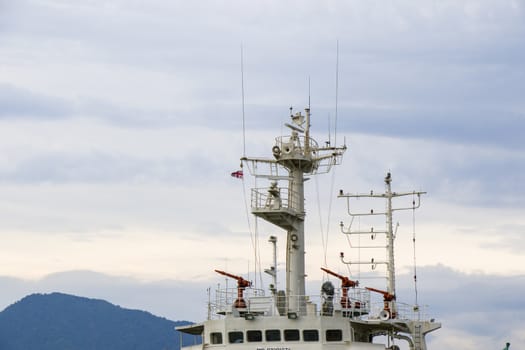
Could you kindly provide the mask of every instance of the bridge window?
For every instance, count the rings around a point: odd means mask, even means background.
[[[211,333],[210,334],[210,340],[211,344],[223,344],[222,333],[218,332],[213,332]]]
[[[228,333],[228,339],[229,343],[242,343],[244,342],[243,333],[244,332],[238,331],[233,331]]]
[[[270,330],[266,330],[265,333],[266,341],[281,341],[281,334],[279,329],[268,329]]]
[[[326,330],[326,341],[342,341],[342,330],[338,329],[330,329]]]
[[[300,333],[298,329],[285,329],[284,332],[284,339],[287,341],[296,341],[300,340]]]
[[[319,335],[318,330],[314,329],[306,329],[304,330],[303,331],[303,340],[306,342],[312,342],[319,341]]]
[[[259,330],[248,330],[246,335],[247,337],[247,341],[250,342],[261,342],[262,340],[262,332]]]

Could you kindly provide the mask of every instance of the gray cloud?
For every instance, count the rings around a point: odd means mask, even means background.
[[[36,154],[15,164],[11,164],[8,168],[0,170],[0,182],[7,183],[30,184],[47,183],[56,185],[61,184],[82,183],[86,184],[95,183],[104,184],[121,183],[163,183],[194,184],[199,183],[213,174],[218,178],[224,178],[228,176],[230,168],[222,164],[216,164],[216,160],[205,154],[201,155],[183,155],[179,158],[172,157],[159,159],[135,157],[127,155],[99,152],[77,153],[55,152]]]
[[[27,90],[27,89],[0,82],[0,119],[11,118],[28,118],[38,120],[54,119],[63,118],[71,115],[74,110],[69,102],[61,98],[51,96],[47,96]]]
[[[417,107],[377,109],[373,108],[345,108],[341,110],[340,124],[341,130],[394,137],[434,140],[438,140],[460,144],[475,144],[488,145],[500,148],[507,148],[511,150],[520,150],[524,148],[522,140],[525,135],[525,114],[519,114],[503,110],[461,107],[456,109],[452,108],[421,108]]]
[[[487,244],[483,245],[486,249],[503,249],[509,252],[516,254],[522,254],[523,251],[525,251],[525,225],[518,223],[504,223],[506,224],[496,225],[489,230],[490,234],[495,235],[501,238],[496,242],[491,245]]]
[[[203,283],[168,280],[151,282],[144,282],[131,277],[113,276],[91,271],[69,271],[49,275],[38,281],[31,281],[5,277],[0,277],[0,283],[4,291],[2,303],[3,308],[29,294],[34,293],[48,293],[56,291],[82,296],[103,299],[126,308],[146,310],[154,314],[176,320],[196,320],[205,317],[206,303],[206,289],[208,285]]]
[[[452,330],[465,332],[465,335],[471,337],[474,343],[483,343],[482,338],[487,337],[495,343],[500,343],[504,340],[513,342],[514,332],[525,323],[524,306],[519,300],[525,291],[525,275],[503,276],[484,274],[466,274],[441,265],[435,266],[419,267],[418,272],[418,287],[420,304],[430,306],[431,316],[443,324],[443,330],[435,332],[432,336],[437,342],[441,332],[446,334]],[[398,280],[398,284],[405,287],[398,290],[398,295],[406,300],[414,300],[414,293],[411,275],[401,275]],[[480,340],[475,340],[478,336]]]
[[[265,39],[259,28],[262,23],[284,27],[282,40],[246,42],[245,54],[248,125],[255,128],[267,127],[269,120],[281,120],[289,104],[307,105],[307,77],[312,76],[312,98],[314,111],[321,119],[334,114],[334,86],[335,40],[340,32],[365,32],[363,36],[346,36],[340,43],[340,130],[394,136],[431,138],[454,142],[490,144],[505,147],[522,147],[525,107],[522,100],[525,49],[521,43],[523,7],[509,2],[492,2],[476,5],[420,3],[416,6],[405,1],[370,13],[368,7],[355,3],[327,6],[309,4],[290,17],[282,4],[251,8],[239,7],[232,3],[225,6],[210,5],[151,3],[148,7],[117,1],[101,6],[95,2],[78,7],[67,4],[40,3],[25,1],[11,9],[28,20],[11,28],[11,32],[28,38],[41,37],[51,41],[51,48],[66,54],[50,59],[124,67],[131,62],[130,73],[159,72],[184,85],[188,96],[174,94],[174,99],[191,103],[191,108],[132,108],[112,101],[111,96],[81,97],[75,102],[55,101],[51,115],[85,114],[126,126],[162,126],[180,123],[199,125],[204,123],[223,128],[239,127],[240,119],[240,95],[239,48],[241,37]],[[300,14],[316,13],[319,18],[308,27],[299,26]],[[284,39],[288,34],[294,38],[317,31],[310,44]],[[382,27],[366,26],[361,19],[366,14],[373,23],[381,23]],[[244,27],[243,35],[228,36],[236,26]],[[155,16],[158,10],[174,15],[166,18]],[[50,104],[41,102],[43,116]],[[28,11],[35,5],[41,11]],[[105,76],[109,81],[117,77]]]
[[[0,169],[4,203],[4,228],[83,232],[82,239],[100,228],[147,222],[146,227],[166,228],[194,225],[204,234],[231,231],[230,224],[238,220],[216,208],[232,207],[228,173],[239,164],[220,143],[208,144],[196,133],[183,141],[195,146],[185,152],[178,145],[163,141],[151,147],[123,151],[106,141],[105,147],[88,147],[89,138],[64,142],[58,151],[44,142],[21,143],[28,126],[18,122],[44,121],[57,127],[49,143],[75,133],[70,129],[79,119],[103,126],[104,132],[175,129],[182,125],[218,130],[230,136],[241,134],[239,45],[244,44],[247,144],[259,150],[260,133],[283,124],[290,104],[299,109],[308,104],[308,78],[311,78],[312,123],[317,135],[327,135],[335,114],[335,42],[339,39],[339,88],[338,141],[347,134],[349,169],[369,181],[377,176],[379,188],[383,171],[393,170],[397,184],[421,184],[433,198],[466,207],[523,208],[525,107],[522,95],[525,87],[524,4],[517,1],[399,1],[391,3],[349,1],[336,3],[306,2],[255,2],[248,6],[241,2],[131,2],[123,0],[83,2],[21,0],[14,2],[0,1],[0,67],[0,120],[11,134],[2,136],[2,147]],[[485,275],[465,275],[439,267],[425,271],[421,284],[422,298],[437,306],[437,315],[447,326],[465,330],[473,337],[495,329],[505,336],[509,318],[522,322],[517,291],[523,294],[523,280]],[[74,273],[33,282],[2,278],[3,294],[15,297],[31,291],[62,291],[109,299],[124,306],[145,308],[155,313],[167,309],[182,310],[179,304],[167,307],[181,289],[179,282],[143,283],[130,279]],[[522,246],[522,226],[518,221],[486,230],[502,238],[493,247],[518,252]],[[206,219],[194,220],[192,210],[203,209],[202,200],[219,189],[220,195],[209,201]],[[165,204],[182,195],[195,198],[173,206]],[[120,183],[141,185],[132,192],[115,186]],[[174,155],[149,157],[146,152],[166,154],[170,146]],[[192,284],[182,284],[191,295],[199,294]],[[197,318],[188,310],[181,318]],[[100,184],[79,189],[76,184]],[[492,329],[485,319],[499,323]],[[201,148],[213,149],[208,155]]]

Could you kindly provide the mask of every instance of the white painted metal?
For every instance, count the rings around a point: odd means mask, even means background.
[[[265,272],[272,276],[272,285],[270,286],[270,290],[274,296],[277,290],[277,237],[272,235],[273,236],[270,236],[268,241],[273,244],[273,263],[270,269],[265,269]]]
[[[178,328],[180,332],[202,336],[202,344],[185,347],[184,350],[210,349],[248,350],[394,350],[398,347],[372,343],[375,336],[382,336],[407,341],[412,350],[426,350],[425,334],[439,328],[441,324],[430,321],[422,321],[420,307],[409,307],[407,311],[393,299],[386,309],[386,303],[376,311],[372,308],[369,289],[355,287],[335,288],[323,287],[322,295],[315,296],[305,296],[305,231],[304,184],[306,176],[330,171],[332,166],[339,164],[346,147],[321,147],[310,137],[310,111],[308,107],[303,115],[299,113],[291,114],[292,124],[287,124],[292,134],[276,138],[272,151],[274,158],[241,158],[242,163],[254,176],[271,180],[269,187],[251,189],[251,212],[286,231],[286,291],[277,291],[276,237],[272,236],[269,241],[274,245],[274,255],[273,266],[265,271],[272,276],[273,286],[271,296],[266,296],[263,291],[250,288],[249,282],[238,276],[226,274],[238,280],[238,288],[218,289],[214,301],[209,303],[209,309],[214,315],[202,323]],[[362,196],[387,199],[387,207],[384,213],[353,213],[349,211],[349,215],[386,215],[386,230],[374,232],[387,235],[387,261],[351,262],[362,264],[387,264],[388,278],[387,293],[395,296],[394,236],[392,218],[392,211],[419,208],[419,196],[425,192],[396,193],[391,191],[391,178],[389,173],[385,179],[386,189],[384,194],[371,194],[356,195],[340,193],[340,197],[355,198]],[[407,195],[418,195],[418,205],[407,208],[392,208],[392,198]],[[368,234],[375,231],[345,231],[341,222],[342,232],[349,234]],[[270,339],[267,332],[277,331],[282,338]],[[298,333],[295,339],[286,339],[286,332]]]
[[[294,125],[287,124],[291,130],[291,135],[277,138],[272,150],[275,159],[259,158],[242,158],[243,163],[248,163],[248,169],[259,169],[257,163],[275,164],[279,167],[268,167],[273,172],[262,176],[276,177],[279,168],[283,168],[287,172],[288,184],[287,188],[279,188],[276,181],[267,190],[266,195],[256,190],[252,199],[252,213],[282,228],[287,231],[286,248],[286,291],[288,308],[290,312],[296,312],[301,315],[305,315],[305,284],[304,209],[304,188],[305,174],[315,175],[321,166],[325,165],[325,171],[329,171],[332,165],[336,165],[347,147],[320,147],[310,136],[310,110],[306,107],[304,117],[300,112],[290,115]],[[252,172],[257,176],[261,176],[260,172]],[[298,134],[304,133],[304,137]]]
[[[393,212],[400,210],[413,210],[419,208],[420,204],[420,195],[427,193],[422,191],[404,192],[400,193],[396,192],[392,192],[391,187],[392,178],[389,172],[384,179],[386,188],[385,193],[377,194],[372,192],[365,194],[348,194],[340,193],[338,197],[347,198],[348,213],[352,216],[367,216],[384,215],[386,218],[386,231],[375,231],[372,227],[370,231],[344,231],[344,224],[341,222],[342,231],[347,234],[380,233],[386,233],[387,241],[386,247],[387,253],[387,292],[394,296],[396,295],[395,276],[395,266],[394,245],[395,237],[393,229]],[[375,212],[372,210],[369,212],[358,213],[350,211],[350,204],[349,199],[354,198],[377,198],[386,200],[386,212]],[[417,196],[418,199],[417,206],[414,200],[412,207],[406,207],[394,208],[392,205],[392,199],[397,197],[408,196]],[[348,264],[379,264],[384,262],[344,262]],[[393,302],[395,308],[395,299]],[[379,248],[375,246],[371,248]]]
[[[340,259],[347,264],[367,264],[371,265],[384,264],[387,266],[387,293],[394,299],[388,300],[386,295],[383,308],[380,312],[379,319],[384,322],[393,321],[399,328],[399,332],[387,332],[392,337],[407,340],[411,348],[417,350],[426,350],[425,334],[440,328],[441,324],[430,321],[422,321],[418,305],[414,305],[413,308],[416,312],[415,320],[412,318],[405,319],[400,316],[400,312],[396,298],[394,245],[395,237],[393,229],[393,212],[400,210],[414,210],[419,208],[421,195],[427,193],[422,191],[404,192],[392,192],[391,186],[392,178],[389,172],[384,180],[386,188],[385,193],[376,194],[372,191],[365,194],[344,194],[341,190],[339,197],[347,199],[348,214],[353,217],[366,216],[385,215],[386,219],[386,231],[376,231],[372,228],[368,231],[353,231],[344,229],[344,225],[341,221],[341,230],[346,234],[356,234],[385,233],[387,240],[386,247],[387,257],[387,261],[345,261],[343,254]],[[376,198],[386,200],[386,212],[375,212],[372,210],[368,212],[354,212],[350,210],[350,199],[355,198]],[[392,204],[392,198],[410,196],[417,197],[417,205],[414,198],[411,206],[394,208]],[[402,332],[410,334],[410,336],[401,335]]]

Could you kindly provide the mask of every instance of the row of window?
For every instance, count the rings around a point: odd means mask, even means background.
[[[297,329],[284,329],[281,336],[281,330],[277,329],[264,330],[264,339],[268,342],[285,340],[283,341],[301,341],[301,332]],[[304,329],[302,332],[302,340],[306,342],[315,342],[319,341],[319,331],[316,329]],[[263,331],[259,330],[248,330],[246,333],[246,342],[263,342]],[[342,330],[338,329],[329,329],[325,331],[325,337],[326,341],[342,341]],[[243,343],[245,340],[245,334],[241,331],[230,331],[228,334],[228,343]],[[210,335],[210,340],[211,344],[223,344],[223,334],[220,332],[212,332]]]

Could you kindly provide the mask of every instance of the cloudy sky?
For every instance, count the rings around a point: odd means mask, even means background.
[[[199,320],[205,316],[206,287],[225,281],[213,273],[215,267],[246,276],[255,266],[251,235],[256,223],[246,215],[247,195],[254,179],[236,180],[229,175],[238,168],[244,148],[250,156],[269,156],[274,138],[282,133],[290,105],[299,110],[308,105],[309,80],[313,134],[319,143],[329,140],[349,146],[341,166],[307,183],[308,236],[307,269],[311,289],[317,288],[324,259],[330,269],[358,276],[362,271],[342,265],[337,256],[342,249],[349,258],[356,253],[339,230],[339,221],[347,221],[345,204],[334,197],[339,188],[349,192],[382,191],[385,172],[392,171],[395,191],[427,190],[413,223],[412,213],[400,214],[397,241],[398,288],[412,303],[413,231],[416,235],[419,298],[444,325],[431,339],[432,349],[502,348],[505,342],[524,343],[525,243],[525,98],[525,2],[521,0],[325,1],[247,1],[88,0],[0,0],[0,307],[4,307],[32,292],[60,291],[104,299],[126,307],[139,308],[173,319]],[[271,263],[271,248],[265,240],[272,233],[284,242],[284,233],[259,221],[260,259],[264,269]],[[241,65],[241,45],[244,59],[245,136],[243,140]],[[283,269],[283,247],[279,247],[279,269]],[[336,75],[338,82],[336,119]]]

